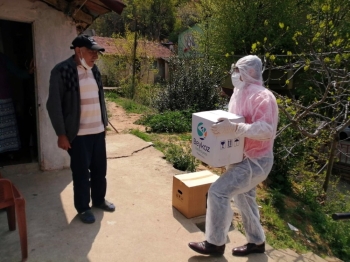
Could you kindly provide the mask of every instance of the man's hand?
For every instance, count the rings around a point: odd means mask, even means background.
[[[58,141],[57,143],[59,148],[60,148],[67,151],[67,150],[71,148],[70,142],[69,141],[66,135],[62,135],[58,136]]]
[[[212,132],[216,135],[221,134],[234,134],[237,130],[237,123],[230,122],[228,118],[218,118],[218,122],[212,125],[211,128]]]

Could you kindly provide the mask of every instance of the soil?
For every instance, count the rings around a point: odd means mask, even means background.
[[[145,131],[145,126],[135,124],[135,122],[143,115],[139,114],[131,113],[126,113],[126,112],[122,107],[118,105],[113,102],[108,101],[107,103],[109,123],[108,130],[107,134],[114,134],[116,133],[115,129],[120,133],[128,133],[130,129],[138,129],[141,131]]]

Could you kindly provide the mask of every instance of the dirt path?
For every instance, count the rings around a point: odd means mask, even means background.
[[[141,125],[134,124],[134,122],[138,120],[141,116],[141,114],[127,113],[126,112],[122,107],[112,102],[107,101],[107,103],[109,122],[108,130],[107,134],[114,134],[117,132],[113,129],[115,128],[120,133],[127,133],[131,129],[138,129],[141,131],[145,131],[145,127]]]

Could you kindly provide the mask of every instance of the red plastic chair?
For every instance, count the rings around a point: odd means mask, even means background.
[[[27,231],[25,208],[25,200],[16,187],[12,184],[10,180],[2,178],[0,174],[0,209],[6,209],[7,213],[8,222],[9,230],[12,231],[16,230],[16,218],[17,216],[18,232],[19,230],[20,241],[22,256],[22,261],[26,261],[28,257]]]

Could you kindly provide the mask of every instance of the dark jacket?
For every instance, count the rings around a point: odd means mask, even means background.
[[[74,55],[68,59],[58,64],[52,69],[50,78],[49,95],[46,105],[53,127],[57,135],[66,135],[71,143],[79,131],[81,109],[79,80],[78,76],[77,65],[74,60]],[[106,128],[108,122],[102,82],[100,72],[95,64],[92,69],[93,74],[98,86],[100,103],[103,123]]]

